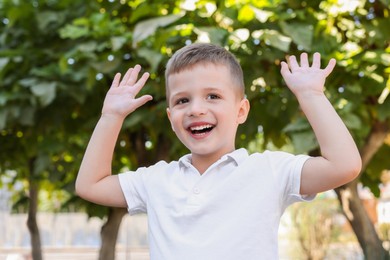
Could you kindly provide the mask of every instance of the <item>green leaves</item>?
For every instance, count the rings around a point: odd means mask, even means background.
[[[252,33],[252,37],[259,40],[264,41],[266,45],[269,45],[278,49],[285,52],[288,52],[290,48],[290,45],[292,41],[289,37],[285,36],[279,32],[275,30],[271,30],[265,29],[266,30],[261,30],[255,31]]]
[[[38,98],[39,102],[40,105],[44,107],[45,106],[49,105],[55,98],[56,94],[56,83],[54,82],[47,82],[41,81],[35,78],[27,78],[19,81],[20,84],[25,87],[30,89],[32,93],[33,94]]]
[[[139,42],[140,42],[150,36],[156,32],[157,28],[166,26],[171,24],[175,22],[185,15],[184,11],[183,13],[177,14],[168,15],[160,17],[153,18],[146,20],[137,23],[134,29],[133,36],[133,47],[135,48]]]
[[[0,58],[0,71],[2,71],[8,63],[10,60],[8,57],[3,57],[5,58]]]
[[[139,153],[134,147],[129,135],[150,139],[153,143],[148,153],[151,159],[156,159],[157,150],[169,139],[165,158],[175,158],[185,151],[170,129],[165,110],[164,70],[166,61],[179,48],[191,42],[208,41],[225,46],[238,57],[243,68],[248,94],[252,107],[247,123],[240,128],[239,143],[245,146],[252,141],[256,141],[256,134],[260,128],[265,147],[272,143],[279,148],[286,144],[293,145],[296,153],[307,153],[318,147],[310,127],[297,107],[295,99],[285,86],[280,75],[280,61],[285,59],[286,54],[298,54],[303,51],[308,52],[310,57],[315,51],[321,52],[323,65],[331,58],[337,58],[338,65],[327,81],[326,92],[347,126],[362,146],[373,122],[389,120],[390,116],[389,82],[390,52],[388,46],[388,31],[389,17],[388,0],[374,1],[361,1],[349,12],[348,6],[334,1],[303,2],[299,1],[228,1],[222,2],[198,1],[191,4],[180,1],[147,2],[139,1],[123,3],[102,1],[44,1],[35,7],[29,1],[6,1],[1,4],[0,15],[6,19],[0,21],[0,128],[5,135],[0,140],[2,144],[12,139],[13,145],[29,151],[28,155],[37,156],[30,144],[43,138],[52,144],[77,139],[77,143],[66,147],[67,153],[74,155],[73,166],[65,162],[64,155],[57,151],[54,157],[49,155],[52,165],[61,169],[68,167],[73,177],[77,170],[77,160],[81,160],[86,143],[100,113],[104,96],[116,72],[123,72],[136,64],[141,64],[144,70],[152,74],[142,93],[153,94],[154,100],[125,120],[122,138],[126,145],[118,151],[118,158],[136,158]],[[378,169],[388,167],[381,161],[374,161]],[[54,179],[61,180],[63,171],[58,170]],[[5,155],[11,159],[11,148]],[[133,159],[129,159],[132,165],[136,165]],[[6,163],[0,161],[0,169]]]
[[[61,38],[65,38],[76,39],[81,37],[86,36],[89,34],[89,28],[85,26],[81,25],[77,25],[69,24],[59,31]]]
[[[55,99],[56,91],[56,83],[54,82],[42,82],[31,86],[31,90],[34,95],[37,96],[42,106],[46,106],[50,104]]]
[[[45,12],[41,12],[39,16],[37,16],[37,21],[39,30],[44,32],[45,30],[52,29],[51,26],[53,24],[57,25],[52,27],[56,28],[59,25],[63,23],[65,19],[65,14],[64,12],[44,11]]]
[[[143,58],[147,60],[151,67],[150,72],[156,72],[159,65],[163,58],[163,56],[161,53],[154,50],[152,50],[148,48],[139,48],[138,51],[138,55]]]
[[[280,25],[282,30],[284,34],[290,36],[294,43],[295,43],[304,50],[307,51],[311,51],[313,35],[313,30],[314,26],[311,24],[295,23],[291,23],[281,22]]]
[[[59,30],[60,37],[65,39],[67,38],[72,39],[76,39],[90,36],[96,38],[100,38],[111,37],[115,35],[120,35],[125,33],[126,29],[119,19],[114,18],[105,13],[93,13],[88,17],[84,17],[78,18],[67,24]]]
[[[318,143],[309,123],[306,118],[301,117],[287,125],[283,130],[283,132],[288,133],[291,137],[292,142],[295,152],[301,154],[303,153],[306,154],[318,148]]]
[[[121,36],[115,36],[117,37],[112,37],[111,39],[111,43],[112,49],[114,52],[119,50],[125,45],[128,40],[128,38]]]

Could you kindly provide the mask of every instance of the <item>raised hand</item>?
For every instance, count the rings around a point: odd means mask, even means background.
[[[287,85],[292,92],[297,96],[308,94],[322,94],[324,89],[325,80],[327,76],[331,73],[336,63],[335,59],[331,59],[328,64],[324,69],[321,69],[321,57],[319,53],[315,53],[313,56],[313,62],[311,67],[309,64],[307,52],[300,55],[300,65],[295,56],[289,56],[288,64],[285,62],[281,62],[281,73]]]
[[[137,65],[133,68],[129,68],[121,81],[120,82],[121,74],[119,73],[116,74],[109,90],[106,95],[104,102],[102,111],[102,115],[118,116],[123,118],[144,104],[152,99],[152,95],[144,95],[140,97],[136,98],[137,95],[142,88],[145,84],[149,76],[149,73],[144,73],[138,80],[138,76],[141,69],[141,65]]]

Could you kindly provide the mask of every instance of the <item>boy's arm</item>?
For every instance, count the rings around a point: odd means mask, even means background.
[[[294,55],[289,57],[289,64],[282,62],[281,67],[281,73],[287,85],[297,98],[301,108],[313,129],[320,147],[321,152],[321,156],[312,158],[306,161],[302,170],[300,194],[313,194],[335,188],[349,182],[358,176],[361,169],[361,160],[360,155],[354,141],[346,127],[323,92],[326,77],[330,74],[335,65],[335,59],[331,60],[325,69],[320,69],[320,53],[315,53],[313,57],[313,63],[311,67],[309,64],[307,54],[303,53],[300,58],[300,63],[299,65]]]
[[[137,64],[135,67],[128,70],[122,80],[120,81],[121,74],[116,74],[112,84],[105,98],[101,116],[95,128],[82,161],[76,181],[76,192],[80,197],[98,204],[120,207],[126,207],[126,202],[119,183],[118,175],[111,175],[111,167],[115,145],[125,117],[148,101],[152,99],[151,95],[146,95],[136,98],[136,96],[144,85],[150,74],[144,73],[139,80],[138,77],[141,67]]]

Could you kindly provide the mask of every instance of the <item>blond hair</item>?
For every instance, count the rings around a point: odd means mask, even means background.
[[[167,101],[168,103],[169,93],[169,76],[173,74],[178,73],[185,70],[190,69],[196,65],[203,64],[211,63],[215,65],[223,65],[228,67],[231,73],[231,78],[236,82],[237,88],[242,98],[245,94],[245,87],[243,77],[243,72],[241,67],[238,61],[233,54],[228,51],[224,48],[219,46],[207,43],[195,43],[186,46],[178,50],[169,60],[166,67],[165,74],[166,91]]]

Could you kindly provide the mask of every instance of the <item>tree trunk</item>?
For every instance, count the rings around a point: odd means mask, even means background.
[[[371,260],[376,260],[389,259],[389,255],[383,247],[382,242],[379,238],[374,226],[369,217],[367,212],[364,207],[362,202],[359,197],[357,187],[359,181],[357,179],[352,182],[335,189],[344,214],[347,218],[357,238],[365,256],[365,259]],[[386,137],[389,133],[388,122],[375,122],[366,142],[365,146],[361,149],[362,165],[362,173],[364,171],[374,155],[383,144]]]
[[[336,189],[337,196],[341,204],[344,215],[346,216],[357,238],[365,256],[365,259],[371,260],[375,260],[388,259],[389,255],[383,247],[382,242],[379,238],[374,226],[369,217],[367,212],[364,207],[363,204],[358,195],[357,186],[358,181],[352,182],[341,187]]]
[[[36,184],[30,177],[29,184],[29,203],[28,214],[27,225],[30,233],[32,252],[31,251],[32,257],[32,259],[37,260],[42,260],[41,242],[39,230],[36,217],[37,216],[38,198],[38,193],[39,189],[38,184]]]
[[[115,249],[119,228],[123,217],[128,211],[124,208],[109,208],[108,217],[106,223],[102,226],[101,231],[101,239],[102,243],[100,249],[99,256],[99,260],[108,260],[106,259],[115,260]]]

